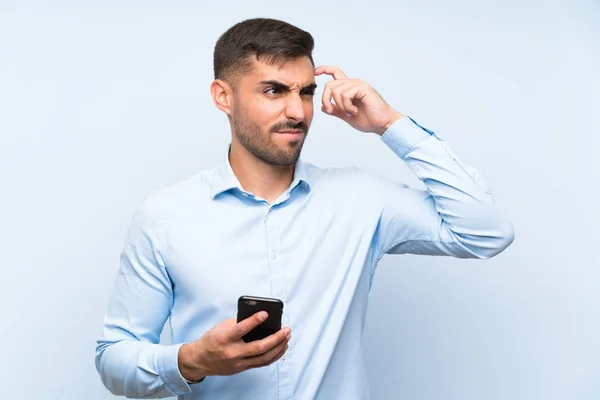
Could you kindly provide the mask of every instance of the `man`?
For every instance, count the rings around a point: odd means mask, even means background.
[[[337,66],[314,66],[312,35],[285,22],[269,19],[251,19],[233,26],[218,39],[214,54],[215,79],[210,88],[215,105],[230,118],[232,141],[220,166],[153,193],[133,217],[121,258],[121,265],[96,352],[96,366],[106,387],[115,394],[136,398],[157,398],[178,395],[183,399],[361,399],[370,398],[361,350],[361,337],[366,315],[368,294],[378,261],[387,253],[406,253],[487,259],[499,253],[512,243],[514,236],[511,224],[495,203],[481,175],[458,160],[449,147],[431,131],[391,108],[368,83],[347,77]],[[357,130],[375,133],[423,182],[428,190],[413,189],[356,168],[321,169],[298,159],[313,118],[314,77],[325,74],[334,77],[323,89],[321,110],[346,122]],[[283,329],[265,339],[246,343],[240,338],[267,318],[264,311],[238,323],[235,318],[238,297],[242,295],[273,297],[284,302]],[[159,337],[168,318],[174,345],[159,345]]]

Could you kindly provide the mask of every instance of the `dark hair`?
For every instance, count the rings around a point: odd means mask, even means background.
[[[215,46],[214,53],[214,71],[215,79],[223,79],[235,87],[239,78],[251,71],[253,57],[268,64],[282,64],[286,62],[306,55],[314,66],[312,55],[314,47],[314,40],[311,34],[295,26],[280,20],[265,18],[256,18],[242,21],[233,26],[220,36]]]

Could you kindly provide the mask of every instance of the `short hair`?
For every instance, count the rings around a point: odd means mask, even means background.
[[[233,26],[220,36],[214,48],[214,73],[215,79],[221,79],[231,84],[234,89],[240,77],[252,71],[252,57],[271,65],[276,64],[282,65],[287,61],[293,60],[306,55],[314,66],[312,55],[314,47],[314,40],[311,34],[295,26],[283,21],[267,18],[255,18],[242,21]]]

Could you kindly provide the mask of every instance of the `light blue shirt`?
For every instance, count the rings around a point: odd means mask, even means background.
[[[179,183],[152,193],[132,218],[122,253],[120,268],[104,322],[103,336],[97,341],[96,366],[104,384],[112,393],[135,398],[159,398],[177,395],[181,399],[241,400],[246,399],[368,399],[370,394],[361,351],[361,338],[367,312],[368,295],[377,264],[384,254],[421,254],[486,259],[499,253],[515,240],[512,225],[495,203],[489,188],[480,173],[461,162],[442,139],[407,116],[394,123],[382,136],[382,140],[426,186],[427,190],[411,188],[358,168],[320,168],[299,160],[291,186],[272,204],[244,190],[231,169],[226,152],[223,162],[216,170],[203,171]],[[230,376],[209,376],[201,383],[188,386],[178,370],[178,352],[182,343],[194,341],[223,320],[237,317],[237,299],[242,295],[274,297],[284,301],[283,326],[290,326],[293,334],[286,356],[267,367],[252,369]],[[166,319],[170,319],[172,345],[157,344]]]

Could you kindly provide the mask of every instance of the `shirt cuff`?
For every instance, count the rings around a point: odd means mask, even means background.
[[[419,142],[432,136],[436,136],[434,132],[418,124],[415,120],[408,116],[404,116],[394,123],[385,131],[381,137],[382,141],[395,153],[400,157],[404,158]]]
[[[179,351],[183,343],[174,345],[165,346],[159,354],[159,373],[165,382],[168,389],[176,395],[182,395],[190,393],[191,389],[179,371],[178,358]]]

